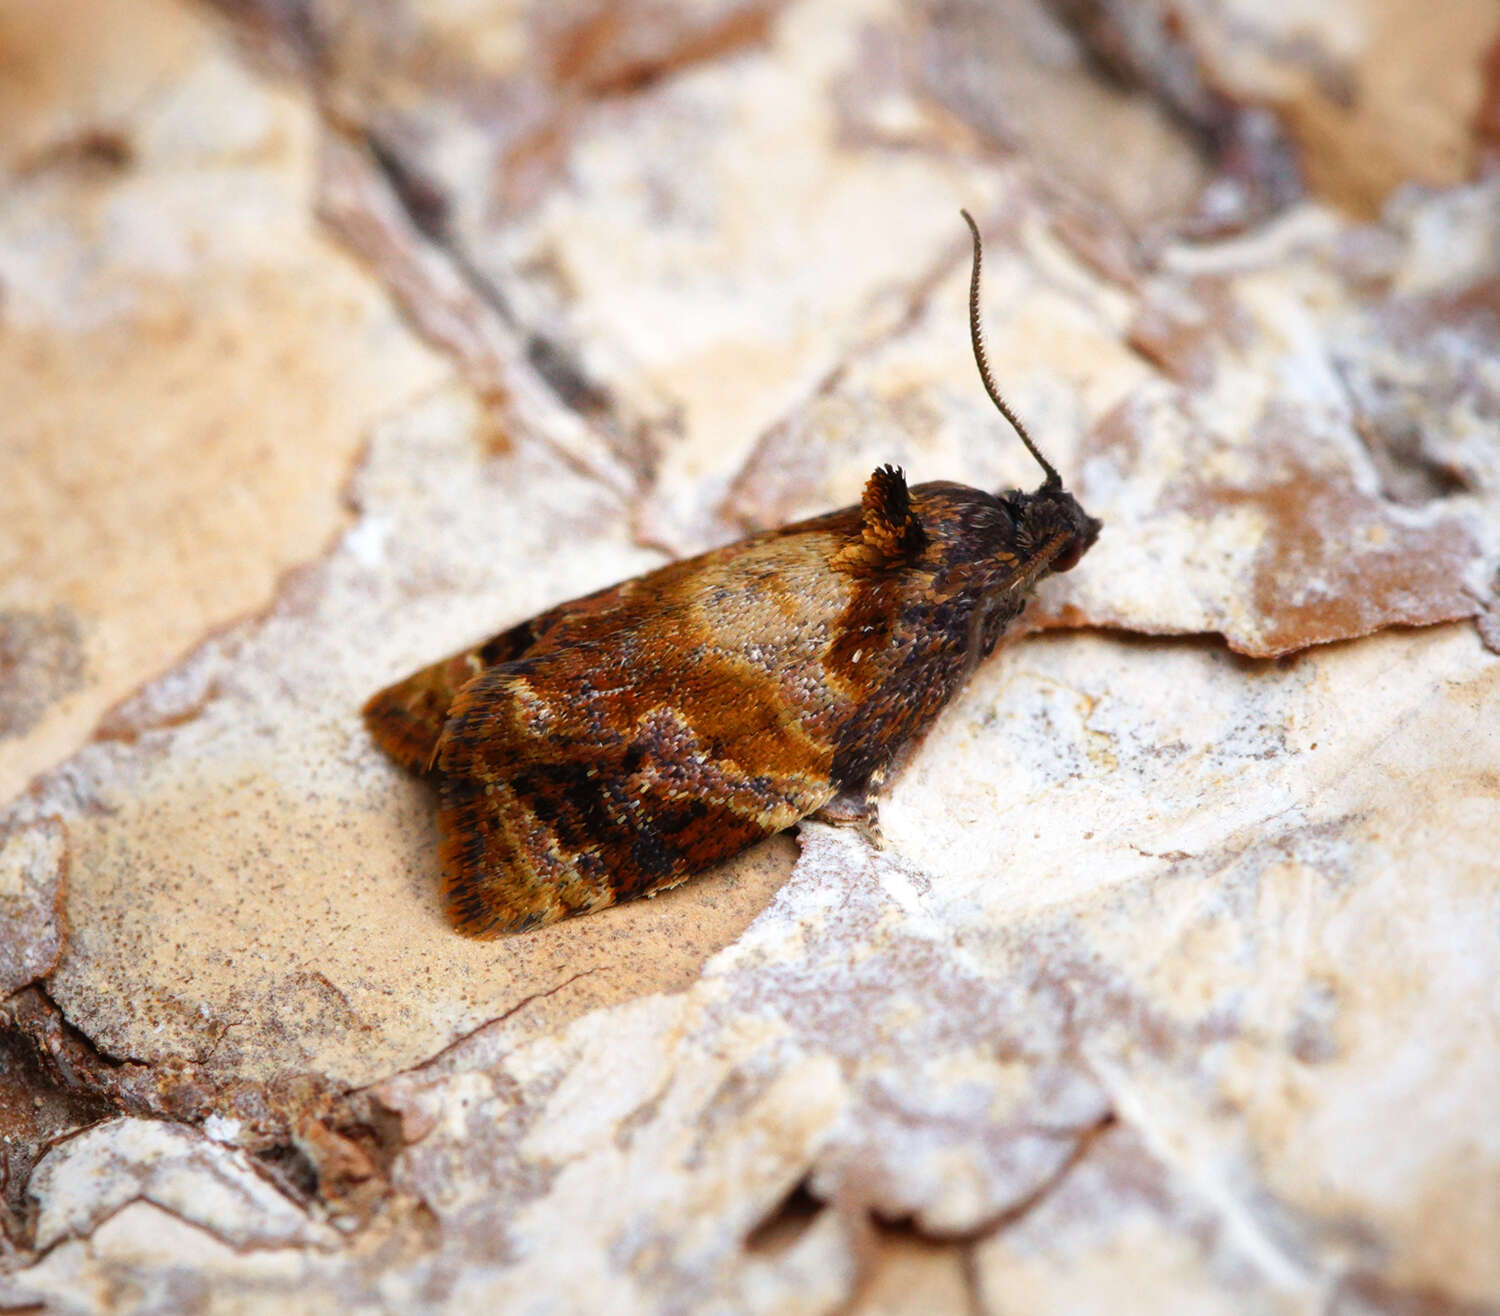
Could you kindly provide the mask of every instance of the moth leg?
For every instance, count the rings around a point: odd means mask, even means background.
[[[836,826],[852,826],[874,849],[884,849],[884,839],[879,820],[878,796],[887,776],[886,768],[874,771],[861,788],[842,792],[811,815],[813,820]]]

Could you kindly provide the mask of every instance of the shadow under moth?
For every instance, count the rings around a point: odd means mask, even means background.
[[[1085,513],[995,388],[988,367],[978,312],[982,245],[972,217],[963,212],[974,242],[968,316],[973,349],[985,391],[1047,474],[1036,491],[989,492],[948,481],[908,486],[900,469],[885,465],[870,475],[860,504],[755,535],[557,606],[387,687],[364,706],[371,736],[398,763],[437,782],[443,889],[449,916],[460,931],[482,938],[524,929],[660,892],[815,813],[874,826],[874,794],[898,751],[927,727],[1022,609],[1040,578],[1071,569],[1095,541],[1102,524]]]

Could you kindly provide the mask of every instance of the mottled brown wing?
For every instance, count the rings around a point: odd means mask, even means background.
[[[701,656],[688,664],[695,678],[685,687],[680,675],[632,665],[634,645],[617,643],[611,646],[585,645],[493,669],[464,688],[439,748],[443,885],[449,913],[460,930],[480,936],[516,931],[663,890],[797,821],[831,799],[829,744],[809,736],[803,717],[764,685],[753,689],[730,664]]]
[[[500,632],[477,645],[440,660],[387,687],[368,700],[361,713],[376,744],[406,769],[423,775],[433,770],[438,743],[457,694],[477,675],[493,667],[516,660],[537,649],[558,643],[576,632],[608,631],[615,611],[629,605],[646,578],[636,578],[559,605]]]
[[[785,543],[766,542],[733,558],[701,561],[693,573],[690,603],[644,610],[597,639],[547,649],[477,675],[455,699],[438,750],[443,883],[450,915],[462,931],[482,936],[515,931],[663,890],[792,824],[832,799],[833,726],[849,715],[848,696],[827,686],[822,661],[833,622],[847,602],[847,588],[825,568],[809,579],[785,562]],[[804,625],[774,624],[795,597]]]
[[[821,534],[827,551],[836,551],[859,525],[859,512],[852,507],[675,563],[556,606],[468,648],[421,669],[370,697],[361,712],[375,743],[406,769],[422,774],[433,771],[438,743],[457,694],[481,672],[537,652],[607,637],[648,617],[657,620],[695,607],[697,591],[709,577],[726,575],[743,577],[743,560],[766,561],[768,570],[784,573],[789,580],[805,576],[808,563],[790,562],[786,547]],[[814,557],[810,564],[816,571],[826,559]]]
[[[422,774],[432,771],[437,746],[455,697],[468,682],[489,667],[518,658],[534,644],[536,619],[517,625],[472,648],[460,652],[424,668],[382,690],[368,700],[361,712],[369,732],[381,749],[407,770]]]

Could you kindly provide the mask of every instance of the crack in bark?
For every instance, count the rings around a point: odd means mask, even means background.
[[[560,404],[609,429],[622,431],[626,428],[616,411],[609,389],[593,378],[563,342],[523,323],[498,283],[480,267],[448,226],[448,202],[439,187],[411,171],[397,150],[371,131],[363,135],[372,159],[415,232],[443,256],[475,297],[521,339],[523,358]]]
[[[574,364],[566,379],[560,366],[548,373],[531,356],[566,359],[566,354],[520,324],[503,293],[472,261],[416,192],[418,187],[370,133],[331,124],[324,146],[316,210],[331,234],[365,264],[421,337],[453,362],[484,403],[513,426],[542,440],[574,469],[626,501],[636,496],[649,473],[635,457],[626,428],[610,407],[591,412],[585,404],[609,397]],[[495,446],[504,448],[508,438],[498,433]]]
[[[976,1257],[976,1245],[971,1242],[960,1245],[960,1269],[964,1284],[965,1300],[969,1316],[987,1316],[988,1311],[984,1298],[982,1279]]]
[[[109,1052],[69,1019],[61,1006],[52,995],[46,981],[40,980],[11,995],[0,1009],[0,1017],[37,1046],[39,1057],[67,1086],[88,1087],[84,1073],[147,1067],[147,1062],[136,1057]],[[26,998],[31,995],[41,999],[37,1008]]]
[[[871,1281],[876,1252],[874,1236],[879,1230],[888,1233],[906,1231],[911,1236],[932,1244],[957,1248],[969,1312],[985,1312],[981,1282],[974,1256],[975,1247],[1005,1229],[1013,1227],[1050,1198],[1092,1150],[1099,1139],[1119,1122],[1111,1109],[1076,1131],[1073,1146],[1060,1164],[1018,1200],[969,1228],[958,1230],[924,1228],[913,1215],[881,1220],[866,1202],[838,1190],[824,1208],[836,1210],[844,1222],[856,1253],[856,1278],[849,1297],[839,1310],[849,1314],[861,1309],[861,1300]],[[747,1251],[767,1251],[765,1239],[780,1241],[788,1226],[784,1217],[792,1213],[793,1243],[821,1212],[808,1216],[807,1205],[818,1201],[806,1187],[812,1168],[746,1238]]]
[[[555,995],[574,982],[600,971],[606,966],[597,965],[572,975],[550,988],[524,997],[498,1015],[484,1021],[468,1030],[419,1063],[408,1067],[392,1077],[422,1072],[436,1066],[484,1031],[506,1021],[534,1002]]]
[[[1228,217],[1216,215],[1199,200],[1200,214],[1183,222],[1184,231],[1197,235],[1239,231],[1269,220],[1302,199],[1306,191],[1296,149],[1279,114],[1242,100],[1223,88],[1193,29],[1170,5],[1133,7],[1119,0],[1044,0],[1045,7],[1073,34],[1082,53],[1105,82],[1143,93],[1180,127],[1222,176],[1235,180],[1245,195]]]
[[[402,158],[398,150],[373,131],[365,129],[360,137],[368,149],[370,158],[389,187],[392,197],[417,235],[435,247],[452,265],[470,291],[508,327],[514,330],[522,328],[514,309],[497,284],[476,265],[461,243],[450,232],[448,201],[439,186],[416,173]]]
[[[109,1053],[70,1020],[42,983],[33,983],[0,1005],[0,1024],[28,1043],[42,1069],[62,1087],[101,1098],[122,1114],[170,1119],[196,1127],[214,1113],[239,1120],[245,1133],[239,1144],[249,1150],[282,1142],[299,1120],[328,1115],[340,1094],[321,1074],[299,1073],[274,1083],[218,1079],[202,1072],[201,1063],[174,1056],[152,1061]]]
[[[954,1235],[954,1241],[974,1243],[1016,1225],[1050,1197],[1089,1153],[1101,1137],[1120,1122],[1114,1110],[1110,1109],[1091,1124],[1080,1130],[1071,1149],[1055,1169],[1022,1198],[974,1228]],[[933,1238],[944,1236],[932,1233]]]
[[[241,1257],[261,1252],[304,1251],[309,1249],[331,1251],[339,1244],[334,1239],[323,1245],[306,1239],[280,1242],[237,1242],[225,1236],[204,1222],[192,1219],[164,1205],[143,1191],[131,1195],[89,1223],[85,1230],[67,1230],[43,1248],[30,1250],[28,1267],[42,1262],[57,1248],[72,1242],[86,1242],[100,1229],[132,1205],[143,1204],[182,1224],[200,1232]],[[291,1206],[305,1216],[301,1207],[288,1199]],[[11,1308],[4,1308],[5,1316],[9,1316]]]

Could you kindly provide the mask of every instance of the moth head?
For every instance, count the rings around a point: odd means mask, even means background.
[[[1016,543],[1023,561],[1034,561],[1045,571],[1059,573],[1071,570],[1094,543],[1102,528],[1102,522],[1086,513],[1074,496],[1060,485],[1044,484],[1030,494],[1016,492],[1002,496],[1012,515],[1016,529]]]
[[[1068,572],[1096,540],[1103,524],[1086,513],[1073,495],[1064,488],[1060,476],[1035,444],[1025,426],[1001,396],[992,379],[988,365],[980,317],[980,290],[982,247],[978,226],[966,209],[961,213],[971,232],[973,249],[969,304],[969,318],[972,346],[980,376],[990,398],[1046,473],[1044,481],[1035,492],[1026,495],[1015,490],[1000,497],[1013,519],[1016,543],[1023,561],[1035,565],[1034,577],[1049,572]]]
[[[912,496],[929,541],[921,561],[940,595],[967,592],[983,597],[1027,591],[1048,573],[1071,569],[1097,538],[1102,524],[1086,513],[1067,489],[1045,485],[1031,492],[1011,490],[996,494],[963,485],[935,482],[917,487]]]

